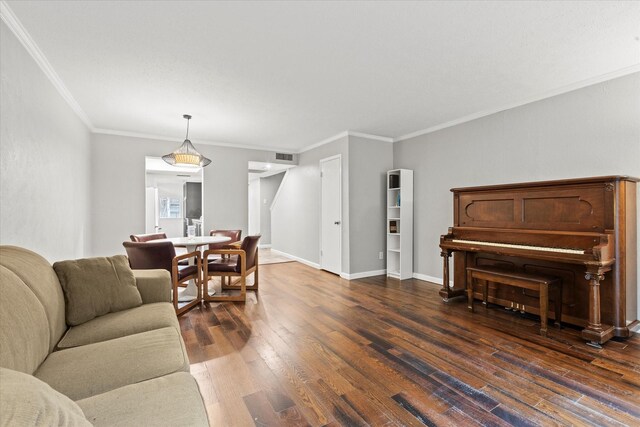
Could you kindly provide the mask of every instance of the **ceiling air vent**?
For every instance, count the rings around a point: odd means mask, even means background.
[[[289,161],[293,161],[293,155],[291,154],[280,153],[276,153],[276,160],[282,160]]]

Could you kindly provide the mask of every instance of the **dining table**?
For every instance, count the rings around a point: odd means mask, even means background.
[[[157,241],[171,241],[175,247],[181,247],[186,249],[188,253],[198,250],[203,246],[211,244],[227,242],[231,240],[231,237],[217,235],[215,236],[205,236],[183,237],[168,238],[156,240]],[[188,302],[198,297],[198,290],[194,280],[190,280],[187,285],[187,287],[178,291],[178,302]],[[195,265],[195,261],[193,257],[188,259],[189,265]],[[212,290],[208,290],[211,293],[216,291]]]

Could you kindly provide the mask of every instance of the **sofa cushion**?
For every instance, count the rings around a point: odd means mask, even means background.
[[[110,257],[100,257],[58,262],[54,263],[53,267],[57,274],[63,289],[66,305],[66,319],[68,324],[73,326],[78,325],[110,312],[115,312],[141,305],[142,301],[140,294],[136,286],[135,279],[127,258],[123,254]]]
[[[59,349],[75,347],[100,342],[161,328],[168,327],[180,328],[173,306],[169,303],[152,303],[130,309],[108,314],[98,317],[80,325],[71,327],[58,344]]]
[[[92,424],[86,419],[82,410],[77,404],[67,397],[51,388],[50,386],[30,375],[8,369],[0,368],[0,400],[1,404],[0,419],[0,426],[91,426]]]
[[[78,404],[83,410],[88,420],[95,426],[141,426],[145,425],[162,426],[208,426],[207,414],[196,381],[189,373],[176,373],[170,375],[130,385],[85,399],[79,400]]]
[[[136,285],[141,295],[143,304],[146,304],[160,302],[171,302],[172,287],[171,278],[171,274],[165,270],[158,269],[154,270],[133,270],[133,273],[136,280]]]
[[[49,352],[50,333],[48,321],[44,308],[30,288],[15,274],[5,267],[0,265],[0,366],[25,373],[32,374],[47,356]]]
[[[35,376],[49,384],[50,386],[74,400],[78,400],[115,389],[123,386],[182,371],[189,372],[189,362],[181,336],[175,327],[168,327],[145,332],[111,340],[63,350],[52,353],[35,372]]]
[[[34,252],[15,246],[0,246],[0,264],[13,272],[29,287],[43,306],[48,321],[49,339],[48,347],[51,352],[67,329],[67,325],[65,321],[65,306],[63,293],[57,276],[51,265],[46,259]]]

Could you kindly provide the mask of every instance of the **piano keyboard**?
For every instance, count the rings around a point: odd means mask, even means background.
[[[509,248],[532,250],[547,252],[551,252],[573,254],[585,254],[585,250],[562,248],[558,248],[546,247],[501,243],[481,241],[466,240],[452,239],[451,241],[455,243],[472,244],[487,246]]]

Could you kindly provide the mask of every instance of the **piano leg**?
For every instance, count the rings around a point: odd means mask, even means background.
[[[586,271],[585,279],[589,281],[589,318],[587,327],[581,333],[582,338],[588,340],[587,345],[597,348],[602,348],[601,344],[612,338],[614,334],[614,330],[613,326],[601,325],[600,300],[600,281],[604,279],[604,271],[599,269],[596,271]]]

